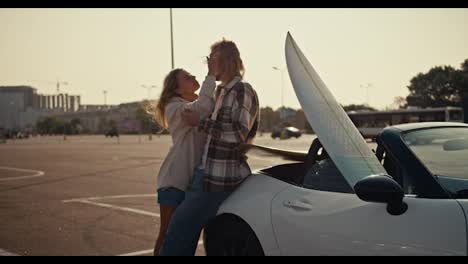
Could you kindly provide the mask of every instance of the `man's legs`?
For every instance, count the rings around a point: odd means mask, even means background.
[[[215,217],[220,205],[231,194],[227,192],[203,192],[202,185],[204,176],[203,172],[197,169],[194,176],[194,188],[186,193],[186,198],[182,204],[178,207],[171,220],[166,237],[160,252],[160,256],[191,256],[195,255],[196,250],[201,232],[203,228],[211,219]]]

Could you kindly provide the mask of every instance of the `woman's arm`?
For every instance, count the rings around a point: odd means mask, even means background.
[[[201,114],[211,113],[213,110],[215,101],[214,98],[214,91],[216,87],[216,78],[211,75],[207,75],[201,86],[199,98],[193,102],[189,103],[185,105],[184,109],[197,112]]]

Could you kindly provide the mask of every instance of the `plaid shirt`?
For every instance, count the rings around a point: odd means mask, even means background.
[[[240,185],[245,178],[251,174],[250,168],[246,161],[245,153],[242,152],[240,148],[244,143],[251,143],[257,132],[259,121],[259,102],[257,94],[250,84],[242,81],[240,77],[237,77],[225,87],[218,87],[216,94],[216,99],[222,99],[220,107],[211,116],[200,121],[199,129],[208,134],[208,140],[203,158],[202,166],[206,174],[204,187],[205,191],[231,191]],[[223,98],[219,98],[222,89],[225,89],[225,94]],[[216,114],[215,121],[211,118]]]

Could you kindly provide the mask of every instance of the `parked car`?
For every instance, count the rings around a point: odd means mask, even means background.
[[[281,128],[274,129],[271,135],[272,138],[274,139],[278,138],[283,140],[293,138],[298,138],[302,136],[302,134],[300,130],[294,127],[287,127],[279,129]]]
[[[467,255],[468,187],[468,125],[456,123],[424,123],[396,126],[385,129],[378,139],[377,154],[390,176],[363,176],[356,186],[349,185],[330,158],[321,159],[318,149],[304,154],[303,162],[284,164],[254,172],[254,177],[249,177],[223,205],[216,219],[205,230],[205,246],[208,255],[427,255]],[[414,138],[433,136],[432,142],[412,144]]]

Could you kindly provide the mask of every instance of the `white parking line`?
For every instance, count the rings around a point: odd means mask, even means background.
[[[66,200],[61,201],[64,203],[79,203],[88,204],[100,207],[112,209],[113,210],[129,212],[147,216],[160,217],[160,215],[156,213],[151,212],[127,207],[118,206],[106,203],[94,202],[98,200],[113,199],[136,198],[155,197],[158,195],[154,194],[137,194],[135,195],[124,195],[108,196],[94,197],[82,198]]]
[[[139,251],[135,252],[129,253],[118,255],[119,256],[125,257],[128,256],[141,256],[149,254],[153,254],[154,250],[155,249],[150,249],[148,250]]]
[[[155,249],[149,249],[147,250],[146,250],[134,252],[118,255],[119,256],[123,256],[121,257],[128,256],[141,256],[151,254],[153,254],[154,250]],[[198,246],[202,246],[203,245],[203,241],[200,240],[198,244]]]
[[[61,201],[64,203],[80,203],[92,205],[94,206],[106,208],[118,211],[123,211],[137,214],[142,215],[160,218],[159,214],[147,211],[125,207],[118,206],[105,203],[97,202],[98,200],[113,199],[135,198],[156,197],[158,196],[155,194],[138,194],[134,195],[124,195],[108,196],[94,197],[71,199]],[[153,254],[154,249],[145,250],[117,255],[120,256],[140,256],[144,255]],[[197,246],[202,246],[204,241],[200,240]]]
[[[0,166],[0,169],[15,171],[24,172],[33,173],[32,175],[15,177],[0,178],[0,181],[8,181],[17,180],[28,179],[32,178],[41,177],[45,175],[45,172],[36,170],[22,169],[19,168],[5,167]]]
[[[107,208],[118,211],[122,211],[134,213],[147,216],[156,217],[160,217],[160,215],[159,214],[146,211],[127,207],[116,206],[114,205],[103,203],[95,202],[87,200],[72,200],[65,203],[70,203],[74,202],[75,203],[79,203],[88,204],[100,207]]]
[[[157,197],[157,195],[155,194],[134,194],[130,195],[124,195],[106,196],[95,197],[81,198],[66,200],[61,201],[65,203],[80,201],[85,200],[86,200],[90,201],[108,199],[115,199],[132,198],[136,198],[153,197]]]
[[[12,253],[2,249],[0,249],[0,256],[19,256],[19,255]]]

